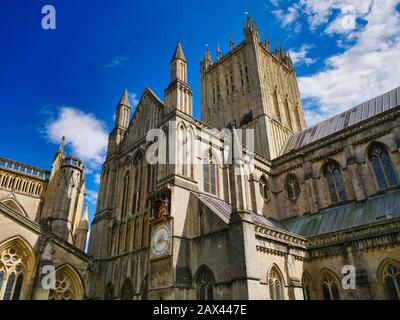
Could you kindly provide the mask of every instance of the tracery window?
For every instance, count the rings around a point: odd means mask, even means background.
[[[24,265],[20,256],[15,248],[11,247],[1,253],[0,264],[0,300],[19,300],[24,280]]]
[[[204,191],[217,195],[217,165],[212,156],[212,154],[211,149],[208,156],[208,159],[205,159],[205,163],[203,163],[203,183]]]
[[[271,300],[284,300],[283,296],[282,285],[283,284],[282,279],[279,272],[276,267],[273,267],[270,272],[269,277],[268,283],[269,287],[270,297]]]
[[[385,190],[389,187],[396,186],[398,183],[387,149],[383,146],[379,144],[374,144],[369,152],[369,158],[371,162],[374,172],[376,180],[380,190]]]
[[[384,269],[383,271],[382,278],[384,284],[388,292],[390,299],[395,300],[400,300],[400,274],[399,265],[395,265],[394,263],[388,263]]]
[[[337,162],[331,160],[326,166],[324,172],[332,204],[333,203],[342,202],[347,200],[347,196],[340,168]]]
[[[312,298],[312,286],[311,281],[308,275],[304,274],[302,280],[303,294],[304,300],[311,300]]]
[[[292,175],[291,175],[287,178],[286,183],[286,189],[287,197],[292,200],[297,199],[300,194],[301,188],[300,190],[300,185],[297,179],[297,178]]]
[[[260,192],[260,193],[264,200],[268,200],[269,198],[269,193],[267,179],[266,181],[265,177],[261,177],[259,184]]]
[[[197,300],[213,300],[214,278],[212,271],[207,267],[206,266],[202,266],[197,273],[196,280],[196,284]]]
[[[324,300],[340,300],[339,290],[338,288],[338,284],[334,276],[329,273],[325,272],[322,276],[322,282],[321,282],[323,297]]]

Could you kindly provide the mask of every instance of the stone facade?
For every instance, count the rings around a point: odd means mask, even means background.
[[[232,38],[230,52],[224,56],[217,52],[217,61],[213,62],[209,50],[201,64],[201,122],[192,117],[192,92],[187,81],[187,64],[180,42],[172,58],[170,83],[165,92],[165,103],[148,88],[144,91],[131,119],[116,117],[115,127],[110,135],[107,158],[103,164],[97,209],[90,234],[89,253],[93,261],[88,287],[89,297],[95,299],[399,299],[400,222],[399,193],[400,170],[399,139],[400,89],[395,90],[311,128],[306,128],[296,77],[290,57],[280,48],[272,53],[268,40],[261,44],[256,25],[249,19],[244,28],[244,41],[235,47]],[[221,130],[232,128],[254,129],[254,154],[245,144],[237,146],[244,155],[253,155],[251,173],[247,161],[227,162],[226,137]],[[345,289],[341,282],[348,267],[356,282],[356,289]],[[131,109],[125,91],[117,107],[117,115]],[[163,155],[162,148],[167,150],[166,163],[148,163],[148,155]],[[152,128],[166,134],[155,137],[147,135]]]
[[[82,163],[78,158],[68,157],[63,153],[63,140],[55,155],[51,172],[49,172],[7,159],[0,159],[0,300],[32,299],[37,300],[77,300],[87,298],[86,287],[88,268],[90,261],[84,251],[85,250],[88,227],[88,209],[82,210],[85,191],[85,182]],[[48,279],[54,279],[53,283]]]

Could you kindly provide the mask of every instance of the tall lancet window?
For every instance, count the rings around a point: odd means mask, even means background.
[[[132,207],[133,213],[137,213],[140,209],[141,208],[142,188],[143,183],[142,180],[143,164],[142,157],[143,156],[139,155],[136,160],[135,163],[135,174],[134,178],[133,195],[133,202]]]
[[[125,175],[124,178],[123,183],[122,198],[121,215],[123,218],[127,216],[128,198],[129,187],[130,175],[130,171],[128,170]]]
[[[204,159],[203,168],[203,183],[204,191],[207,192],[217,195],[217,166],[216,162],[213,157],[211,149],[210,148],[207,159]]]
[[[215,280],[214,281],[214,276],[212,272],[208,267],[204,266],[203,266],[199,268],[199,269],[196,276],[196,281],[195,279],[196,284],[197,300],[213,300],[214,296],[213,292]]]
[[[327,163],[324,172],[332,204],[333,203],[341,202],[347,200],[347,196],[344,183],[343,182],[342,174],[338,163],[332,160]]]
[[[374,144],[370,149],[369,154],[369,158],[371,162],[379,189],[383,191],[390,187],[396,186],[398,183],[387,149],[383,145],[379,144]]]
[[[269,276],[269,280],[268,280],[270,295],[270,300],[283,300],[283,292],[282,288],[283,282],[282,278],[278,269],[274,266],[271,270]]]

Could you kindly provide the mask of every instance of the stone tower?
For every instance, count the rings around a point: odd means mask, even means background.
[[[170,63],[170,83],[168,87],[165,91],[165,104],[168,111],[172,111],[175,108],[187,114],[192,115],[192,90],[188,84],[187,77],[187,62],[184,55],[181,44],[179,41],[172,59]]]
[[[125,89],[124,93],[123,93],[119,102],[116,109],[115,122],[114,128],[109,137],[107,152],[107,157],[115,152],[117,147],[121,141],[128,127],[130,118],[130,114],[131,110],[130,105],[128,93],[127,89]]]
[[[47,225],[56,235],[70,243],[75,244],[78,229],[81,218],[83,204],[85,192],[85,181],[83,169],[84,167],[80,159],[66,156],[64,152],[64,144],[65,138],[63,137],[59,148],[55,154],[44,202],[43,212],[41,218],[41,222]]]
[[[243,29],[244,41],[235,47],[231,36],[230,43],[230,52],[224,56],[217,49],[217,61],[213,62],[208,48],[206,56],[201,62],[201,112],[202,120],[210,126],[220,129],[230,127],[233,122],[241,129],[254,129],[255,143],[255,151],[269,159],[277,158],[288,136],[305,129],[306,125],[295,73],[289,54],[278,48],[273,52],[267,39],[261,43],[256,24],[249,18]]]

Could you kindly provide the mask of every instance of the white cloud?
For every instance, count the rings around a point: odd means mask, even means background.
[[[294,64],[300,65],[303,64],[310,65],[314,63],[315,63],[316,60],[312,58],[308,57],[309,49],[311,49],[313,46],[305,44],[298,50],[290,50],[289,53],[292,60]]]
[[[114,68],[119,67],[123,65],[128,61],[128,57],[124,56],[117,56],[113,58],[108,63],[103,65],[104,68]]]
[[[95,173],[97,174],[94,174],[93,180],[95,184],[99,185],[100,184],[100,180],[101,176],[99,173]]]
[[[96,207],[98,194],[96,191],[86,189],[86,195],[85,200],[90,204],[95,207]]]
[[[137,94],[135,93],[130,93],[129,96],[130,102],[132,106],[136,107],[140,100]]]
[[[322,70],[309,76],[298,77],[300,92],[304,100],[307,120],[309,125],[322,120],[394,88],[400,85],[400,34],[400,16],[396,8],[400,0],[300,0],[295,4],[301,11],[301,17],[306,20],[311,30],[322,27],[325,35],[334,35],[339,37],[338,44],[344,48],[344,52],[333,55],[325,60]],[[347,11],[342,8],[351,8],[355,19],[363,22],[363,27],[358,24],[355,29],[347,29],[348,21]],[[296,25],[296,20],[292,22],[292,26]]]
[[[56,117],[48,122],[45,126],[44,132],[49,140],[54,143],[58,143],[64,135],[66,139],[65,143],[72,148],[72,154],[80,158],[85,163],[85,167],[90,169],[100,165],[104,157],[108,140],[108,133],[104,122],[96,118],[93,114],[87,113],[73,107],[61,107]]]

